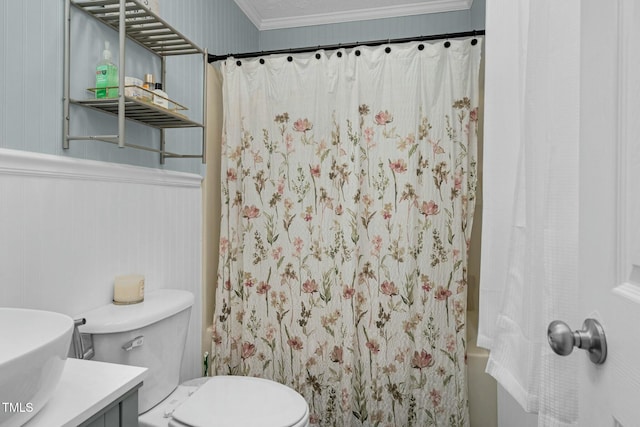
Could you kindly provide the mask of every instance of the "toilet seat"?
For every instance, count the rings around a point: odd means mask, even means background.
[[[167,425],[173,427],[307,427],[309,419],[308,406],[304,398],[292,389],[276,382],[260,378],[237,376],[216,376],[209,378],[203,378],[190,381],[178,387],[175,392],[148,413],[142,415],[140,420],[161,414],[165,417],[162,424],[140,422],[140,425]]]

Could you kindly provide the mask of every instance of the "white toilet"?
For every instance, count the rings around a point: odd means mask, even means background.
[[[146,427],[307,427],[309,423],[308,405],[302,396],[289,387],[270,380],[250,377],[230,376],[202,377],[178,385],[180,366],[185,345],[191,308],[195,300],[190,292],[179,290],[160,290],[146,293],[144,302],[130,305],[117,305],[111,304],[83,314],[87,323],[79,328],[82,334],[92,334],[95,353],[94,360],[130,365],[147,367],[149,371],[139,392],[139,426]]]

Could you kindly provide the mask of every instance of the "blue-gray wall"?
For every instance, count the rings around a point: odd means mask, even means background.
[[[64,0],[0,1],[0,148],[18,149],[58,155],[117,162],[159,168],[159,154],[129,148],[121,149],[108,143],[77,141],[71,143],[71,150],[62,150],[62,128]],[[249,51],[256,50],[259,45],[258,31],[232,0],[160,0],[160,15],[174,27],[198,45],[212,52]],[[110,40],[114,57],[117,58],[117,34],[77,10],[72,10],[72,97],[86,98],[85,88],[94,86],[93,74],[105,40]],[[170,97],[189,107],[189,115],[197,121],[202,121],[202,61],[200,56],[169,58],[167,80],[164,84]],[[117,134],[116,120],[112,116],[78,107],[72,107],[71,134]],[[150,71],[159,76],[159,59],[132,43],[128,43],[126,75],[140,76]],[[202,137],[201,129],[167,131],[168,150],[200,153]],[[159,131],[128,121],[126,133],[128,142],[155,147],[159,147]],[[201,174],[204,170],[199,159],[167,159],[165,168]]]
[[[286,29],[264,31],[260,32],[260,50],[280,49],[320,45],[399,38],[469,31],[485,29],[485,0],[474,0],[471,9],[460,11],[410,16],[404,17],[302,27]]]
[[[0,1],[0,147],[161,168],[158,154],[129,148],[121,149],[106,143],[86,141],[72,142],[69,150],[62,150],[62,132],[63,30],[64,0]],[[386,19],[265,31],[259,32],[232,0],[160,0],[160,15],[192,41],[214,54],[230,53],[415,36],[484,29],[485,0],[475,0],[470,10]],[[85,88],[93,86],[93,74],[105,40],[110,40],[115,59],[118,34],[73,9],[72,30],[72,97],[86,97]],[[188,115],[196,121],[202,121],[202,60],[195,56],[168,59],[165,88],[171,98],[189,107]],[[116,118],[72,105],[71,134],[117,134]],[[133,43],[127,43],[127,75],[141,76],[149,72],[159,75],[159,60]],[[200,129],[167,130],[168,150],[199,153],[202,138]],[[128,142],[157,148],[159,144],[159,131],[128,121],[126,133]],[[167,159],[164,168],[203,174],[204,168],[198,159]]]

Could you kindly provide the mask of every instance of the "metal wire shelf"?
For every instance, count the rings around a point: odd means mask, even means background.
[[[181,114],[175,112],[158,106],[150,102],[147,102],[133,97],[125,96],[125,117],[130,120],[161,129],[174,128],[183,128],[204,127],[203,125],[189,119]],[[118,98],[110,98],[108,99],[88,99],[84,100],[72,99],[69,101],[73,104],[80,105],[112,114],[117,116],[119,111]]]
[[[160,56],[165,56],[195,54],[204,54],[203,50],[197,46],[174,28],[143,5],[137,0],[126,0],[125,5],[125,25],[127,37]],[[120,0],[71,0],[72,4],[117,31],[120,27]]]

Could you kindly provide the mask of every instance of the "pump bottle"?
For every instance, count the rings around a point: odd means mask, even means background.
[[[96,90],[95,95],[97,99],[108,98],[118,98],[118,69],[116,65],[111,62],[112,56],[109,46],[109,42],[105,40],[104,48],[102,55],[102,60],[97,64],[96,71]]]

